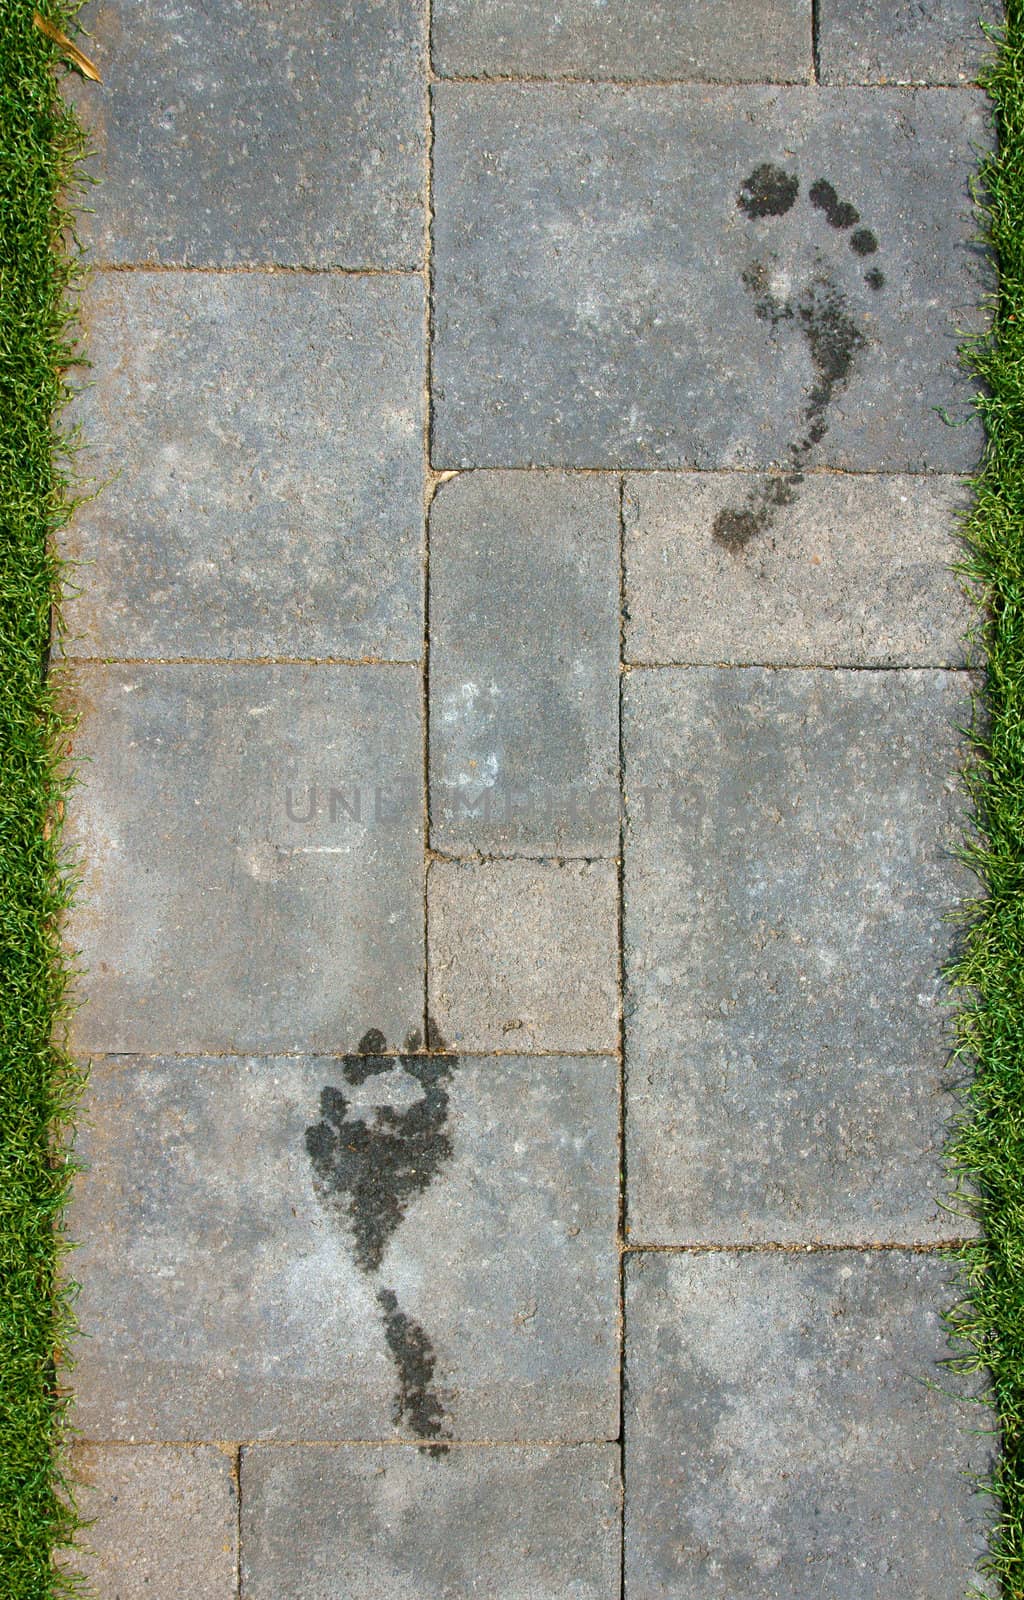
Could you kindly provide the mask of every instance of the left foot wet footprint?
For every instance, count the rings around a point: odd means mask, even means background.
[[[771,525],[778,509],[793,502],[803,480],[802,469],[829,429],[829,409],[835,396],[845,388],[858,356],[868,342],[823,251],[818,249],[804,287],[794,294],[773,253],[767,250],[750,260],[741,273],[742,282],[752,299],[755,315],[774,330],[789,325],[804,338],[815,376],[802,413],[800,432],[787,448],[785,469],[748,495],[744,506],[724,508],[715,518],[711,531],[715,542],[737,555]],[[788,213],[797,201],[801,185],[797,176],[767,162],[746,177],[737,194],[737,205],[752,224],[768,223]],[[878,239],[872,230],[862,225],[859,211],[850,201],[842,199],[828,179],[817,178],[808,189],[809,202],[830,228],[844,235],[853,255],[866,261],[878,252]],[[863,274],[865,284],[874,293],[884,288],[884,273],[873,264]]]
[[[320,1120],[306,1129],[305,1142],[313,1171],[315,1192],[327,1211],[342,1214],[351,1233],[354,1259],[361,1272],[376,1279],[389,1242],[415,1196],[426,1190],[453,1153],[448,1129],[449,1085],[459,1060],[434,1039],[428,1053],[421,1050],[419,1036],[409,1038],[401,1055],[388,1055],[383,1034],[370,1029],[361,1040],[358,1052],[341,1058],[341,1073],[347,1085],[358,1090],[370,1079],[395,1072],[396,1067],[419,1087],[420,1096],[402,1110],[389,1103],[375,1104],[370,1111],[354,1112],[350,1097],[338,1085],[325,1085],[320,1095]],[[395,1424],[405,1423],[433,1457],[445,1454],[447,1433],[442,1396],[432,1385],[436,1359],[430,1339],[420,1324],[401,1310],[394,1290],[381,1286],[375,1296],[383,1314],[385,1339],[400,1380],[393,1411]]]

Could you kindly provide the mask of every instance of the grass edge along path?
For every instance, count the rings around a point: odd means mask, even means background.
[[[45,1600],[77,1591],[76,1578],[56,1563],[55,1554],[71,1540],[77,1521],[66,1476],[67,1398],[59,1372],[72,1323],[72,1286],[62,1278],[62,1216],[73,1170],[68,1145],[80,1073],[60,1043],[68,1007],[69,961],[62,948],[60,923],[72,886],[59,849],[70,728],[46,664],[61,575],[53,537],[72,511],[69,457],[72,442],[60,425],[76,343],[72,298],[81,258],[67,209],[84,143],[81,129],[59,90],[61,51],[33,25],[33,0],[5,0],[0,11],[0,1463],[0,1591],[7,1600]],[[39,8],[64,33],[72,29],[77,0],[50,0]]]
[[[983,895],[968,908],[963,940],[949,976],[961,999],[955,1044],[968,1073],[949,1153],[964,1205],[981,1224],[981,1235],[960,1250],[966,1295],[948,1319],[959,1349],[953,1367],[989,1379],[1000,1439],[989,1487],[996,1498],[994,1527],[984,1568],[1006,1600],[1024,1600],[1024,0],[1007,0],[1005,26],[993,34],[995,53],[981,80],[992,101],[998,145],[981,163],[977,196],[997,277],[990,331],[963,351],[968,368],[985,386],[975,401],[986,430],[985,452],[963,528],[966,555],[960,566],[983,610],[975,644],[986,677],[965,772],[974,825],[963,853],[980,880]]]

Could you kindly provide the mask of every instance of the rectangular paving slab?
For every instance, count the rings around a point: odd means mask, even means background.
[[[70,809],[70,846],[84,871],[67,938],[81,953],[87,1002],[74,1020],[74,1043],[83,1053],[354,1049],[370,1020],[395,1045],[423,1021],[422,739],[419,676],[414,667],[170,665],[77,668],[75,760],[82,780]]]
[[[433,861],[428,874],[428,994],[431,1015],[447,1043],[469,1051],[614,1051],[619,1045],[618,958],[618,871],[614,862],[484,861]]]
[[[628,1213],[631,1238],[646,1243],[929,1241],[962,1234],[969,1226],[940,1205],[949,1188],[940,1157],[954,1101],[944,1093],[949,1045],[941,968],[950,955],[951,930],[941,919],[975,883],[950,855],[960,839],[958,767],[963,754],[958,729],[970,712],[966,675],[923,671],[877,672],[657,669],[629,674],[625,704],[626,795],[625,922]]]
[[[431,843],[446,852],[616,855],[618,848],[618,727],[620,539],[618,482],[608,478],[542,474],[469,473],[441,487],[432,506],[430,524],[430,727]]]
[[[667,1600],[690,1595],[706,1600],[806,1600],[813,1594],[844,1600],[875,1600],[882,1594],[960,1600],[976,1576],[991,1509],[972,1490],[971,1475],[986,1470],[993,1447],[988,1410],[949,1394],[959,1382],[938,1364],[949,1355],[939,1313],[957,1297],[951,1267],[936,1256],[894,1253],[773,1254],[631,1255],[627,1264],[626,1589],[632,1600]]]
[[[236,1600],[238,1496],[233,1452],[213,1445],[186,1447],[79,1443],[71,1451],[70,1466],[79,1513],[87,1523],[67,1564],[85,1576],[90,1593],[111,1600]]]
[[[797,483],[784,476],[726,473],[653,474],[630,476],[624,498],[627,620],[626,655],[633,662],[888,666],[962,664],[971,610],[951,566],[961,553],[956,525],[967,498],[959,480],[937,476],[910,476],[810,474]]]
[[[706,467],[824,464],[870,470],[969,470],[981,449],[977,425],[949,428],[938,412],[964,417],[973,384],[957,367],[955,349],[988,281],[967,189],[990,119],[978,92],[448,84],[435,88],[433,453],[436,466]]]
[[[757,0],[723,0],[711,8],[697,0],[659,0],[639,7],[626,0],[604,0],[601,5],[575,0],[552,7],[539,0],[434,0],[432,11],[433,62],[440,75],[638,78],[741,82],[750,81],[807,82],[811,75],[811,15],[808,0],[775,0],[768,6]]]
[[[379,1055],[368,1025],[362,1053],[340,1058],[102,1060],[94,1068],[78,1148],[87,1170],[77,1185],[71,1223],[80,1296],[75,1422],[87,1439],[412,1439],[438,1450],[446,1439],[613,1439],[618,1431],[617,1062],[608,1060],[458,1058],[455,1054]]]
[[[415,269],[423,259],[426,130],[423,0],[338,0],[328,7],[313,7],[296,0],[220,0],[214,8],[168,0],[104,0],[86,13],[90,50],[103,74],[103,86],[83,82],[72,94],[96,149],[95,171],[102,181],[99,202],[81,217],[80,228],[97,261],[212,266],[267,263]]]
[[[582,1446],[572,1449],[454,1448],[439,1461],[409,1447],[305,1447],[291,1450],[259,1445],[242,1453],[242,1582],[247,1600],[446,1600],[488,1593],[515,1600],[618,1600],[620,1592],[618,1448],[613,1446]]]
[[[995,0],[818,0],[818,53],[823,84],[876,84],[897,83],[958,85],[975,80],[984,62],[994,54],[980,24],[1002,25],[1004,8]]]
[[[423,291],[419,279],[295,274],[118,273],[98,274],[90,280],[82,303],[92,367],[76,412],[88,446],[79,467],[103,491],[80,508],[65,542],[82,595],[67,606],[72,652],[101,657],[369,656],[416,659],[422,651]]]

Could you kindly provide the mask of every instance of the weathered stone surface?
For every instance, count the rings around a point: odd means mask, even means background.
[[[959,1600],[975,1577],[990,1509],[971,1490],[970,1474],[985,1470],[992,1447],[989,1412],[953,1399],[940,1314],[956,1297],[950,1267],[937,1257],[894,1253],[772,1254],[633,1255],[627,1264],[626,1585],[633,1600],[699,1595],[705,1600],[804,1600],[812,1593],[848,1600],[874,1600],[881,1593]]]
[[[67,607],[74,651],[99,657],[378,656],[416,659],[422,650],[423,289],[419,279],[298,274],[193,274],[137,272],[98,274],[90,282],[83,302],[92,368],[77,413],[88,446],[80,468],[104,489],[80,509],[66,542],[82,594]]]
[[[952,85],[973,81],[992,52],[979,23],[1002,24],[1004,8],[994,0],[820,0],[818,16],[820,73],[824,84],[875,84],[896,83]]]
[[[974,883],[950,857],[961,836],[956,776],[962,754],[957,729],[969,715],[969,680],[962,673],[662,669],[630,673],[625,708],[627,827],[625,878],[627,1125],[630,1232],[637,1242],[928,1241],[965,1232],[965,1222],[939,1205],[949,1189],[940,1158],[953,1098],[943,1093],[949,1045],[941,967],[948,958],[952,931],[941,918]]]
[[[733,82],[808,82],[811,74],[811,15],[807,0],[779,0],[768,7],[757,0],[726,0],[711,9],[697,0],[660,0],[640,8],[622,0],[595,5],[585,0],[571,0],[555,9],[537,0],[435,0],[431,16],[434,65],[441,75],[641,78]]]
[[[81,220],[81,230],[99,262],[222,266],[264,263],[416,268],[423,256],[426,130],[423,7],[419,0],[343,0],[324,9],[292,0],[270,0],[256,8],[242,0],[223,0],[214,8],[151,0],[142,11],[130,0],[102,0],[88,15],[90,49],[103,73],[103,87],[82,83],[73,94],[97,152],[100,201]]]
[[[83,881],[68,928],[69,943],[82,951],[84,1005],[74,1020],[74,1043],[81,1052],[124,1051],[142,1053],[353,1048],[370,1021],[396,1044],[422,1019],[423,929],[422,793],[420,683],[415,667],[176,665],[79,667],[74,678],[81,723],[74,750],[81,777],[70,812],[70,847],[82,864]]]
[[[430,556],[431,840],[439,850],[457,852],[616,855],[618,848],[618,724],[620,539],[618,484],[614,480],[546,474],[468,474],[442,487],[432,506]]]
[[[639,475],[628,480],[624,502],[626,542],[627,658],[636,662],[889,666],[962,665],[971,611],[950,565],[958,558],[957,516],[968,498],[957,478],[814,474],[791,486],[792,502],[774,507],[771,496],[783,479],[731,473]]]
[[[243,1587],[248,1600],[429,1600],[493,1593],[512,1600],[616,1600],[619,1593],[619,1510],[618,1452],[615,1446],[581,1446],[574,1449],[454,1448],[440,1461],[409,1447],[354,1447],[284,1449],[262,1446],[243,1452]]]
[[[96,1520],[79,1535],[78,1547],[68,1563],[84,1575],[92,1592],[106,1600],[235,1600],[237,1589],[237,1495],[232,1454],[215,1446],[75,1445],[70,1465],[82,1520]]]
[[[449,1055],[384,1057],[373,1053],[341,1058],[102,1060],[94,1066],[78,1148],[88,1170],[79,1181],[71,1221],[81,1293],[75,1421],[87,1437],[156,1439],[421,1439],[434,1448],[447,1439],[609,1439],[618,1431],[617,1064],[611,1059],[462,1059]]]
[[[430,1010],[442,1035],[453,1047],[474,1050],[601,1051],[615,1049],[618,1043],[617,868],[610,863],[510,861],[433,862],[428,875],[428,982]]]
[[[987,281],[967,190],[978,147],[988,137],[989,112],[978,92],[649,87],[441,84],[436,87],[434,454],[438,467],[535,465],[598,467],[826,465],[879,470],[970,469],[981,447],[977,424],[948,428],[935,408],[965,416],[973,384],[956,366],[956,345]]]

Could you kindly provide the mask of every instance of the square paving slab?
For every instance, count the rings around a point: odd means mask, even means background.
[[[84,872],[69,926],[69,943],[82,952],[87,1002],[74,1018],[74,1045],[84,1053],[352,1049],[371,1021],[396,1045],[423,1019],[423,871],[420,680],[414,667],[195,666],[177,664],[76,669],[76,703],[81,719],[74,752],[82,780],[70,809],[70,845]]]
[[[85,1437],[156,1439],[424,1439],[609,1439],[618,1431],[617,1063],[611,1060],[460,1059],[452,1055],[374,1055],[372,1035],[361,1054],[338,1058],[103,1060],[94,1067],[78,1149],[88,1171],[78,1182],[71,1224],[81,1294],[75,1420]]]
[[[1003,23],[1003,7],[994,0],[818,0],[818,34],[821,77],[823,84],[874,84],[897,83],[958,85],[975,80],[984,61],[992,59],[993,51],[981,29],[981,21],[998,26]]]
[[[430,702],[431,838],[434,848],[449,852],[615,855],[619,847],[618,756],[620,534],[618,482],[607,478],[540,474],[481,473],[465,475],[442,487],[432,506],[430,529]]]
[[[480,1051],[601,1051],[617,1049],[619,1037],[617,867],[611,862],[434,861],[428,875],[428,985],[430,1010],[442,1035],[453,1046]]]
[[[990,119],[979,92],[798,89],[439,84],[435,96],[433,453],[436,466],[805,466],[808,462],[870,470],[971,469],[980,450],[977,426],[948,427],[935,408],[965,417],[973,382],[956,368],[956,346],[987,282],[967,189]]]
[[[968,498],[957,478],[812,473],[796,483],[783,476],[725,473],[654,474],[629,477],[624,500],[626,546],[626,658],[635,662],[888,666],[959,666],[964,660],[963,637],[973,619],[960,582],[950,569],[963,551],[957,539],[957,519]]]
[[[970,1474],[986,1470],[993,1444],[988,1410],[953,1398],[940,1313],[957,1295],[949,1266],[934,1256],[888,1253],[633,1255],[627,1265],[626,1591],[632,1600],[809,1600],[877,1600],[883,1593],[932,1600],[960,1600],[975,1578],[990,1510],[971,1490]]]
[[[247,1600],[462,1600],[491,1593],[505,1600],[618,1600],[620,1593],[618,1448],[586,1445],[573,1449],[454,1448],[439,1460],[402,1446],[382,1449],[363,1447],[283,1449],[260,1446],[243,1452],[243,1586]]]
[[[80,1534],[78,1547],[68,1564],[85,1576],[92,1593],[104,1600],[235,1600],[237,1593],[237,1542],[238,1500],[233,1451],[211,1446],[77,1445],[70,1456],[78,1510],[89,1526]]]
[[[426,129],[424,9],[419,0],[338,0],[324,8],[294,0],[221,0],[213,7],[170,0],[100,0],[86,12],[90,53],[103,73],[103,87],[85,84],[71,94],[89,130],[102,186],[79,225],[98,262],[216,266],[265,263],[416,268],[423,258]]]
[[[959,725],[969,716],[969,680],[961,673],[663,669],[630,673],[625,704],[626,795],[625,924],[628,1203],[630,1232],[635,1242],[924,1241],[961,1235],[966,1223],[939,1204],[948,1190],[940,1155],[954,1103],[947,1093],[946,996],[939,971],[949,956],[951,931],[941,918],[974,883],[950,856],[959,840]]]
[[[417,659],[422,650],[423,292],[419,279],[295,274],[203,274],[135,272],[98,274],[89,281],[83,308],[92,367],[77,411],[88,445],[80,470],[104,488],[80,509],[65,543],[82,596],[68,606],[71,652],[102,657],[378,656]]]
[[[640,7],[623,0],[572,0],[552,8],[541,0],[434,0],[432,15],[434,68],[443,75],[640,78],[741,82],[750,81],[807,82],[811,74],[811,13],[806,0],[720,0],[713,8],[697,0],[658,0]]]

